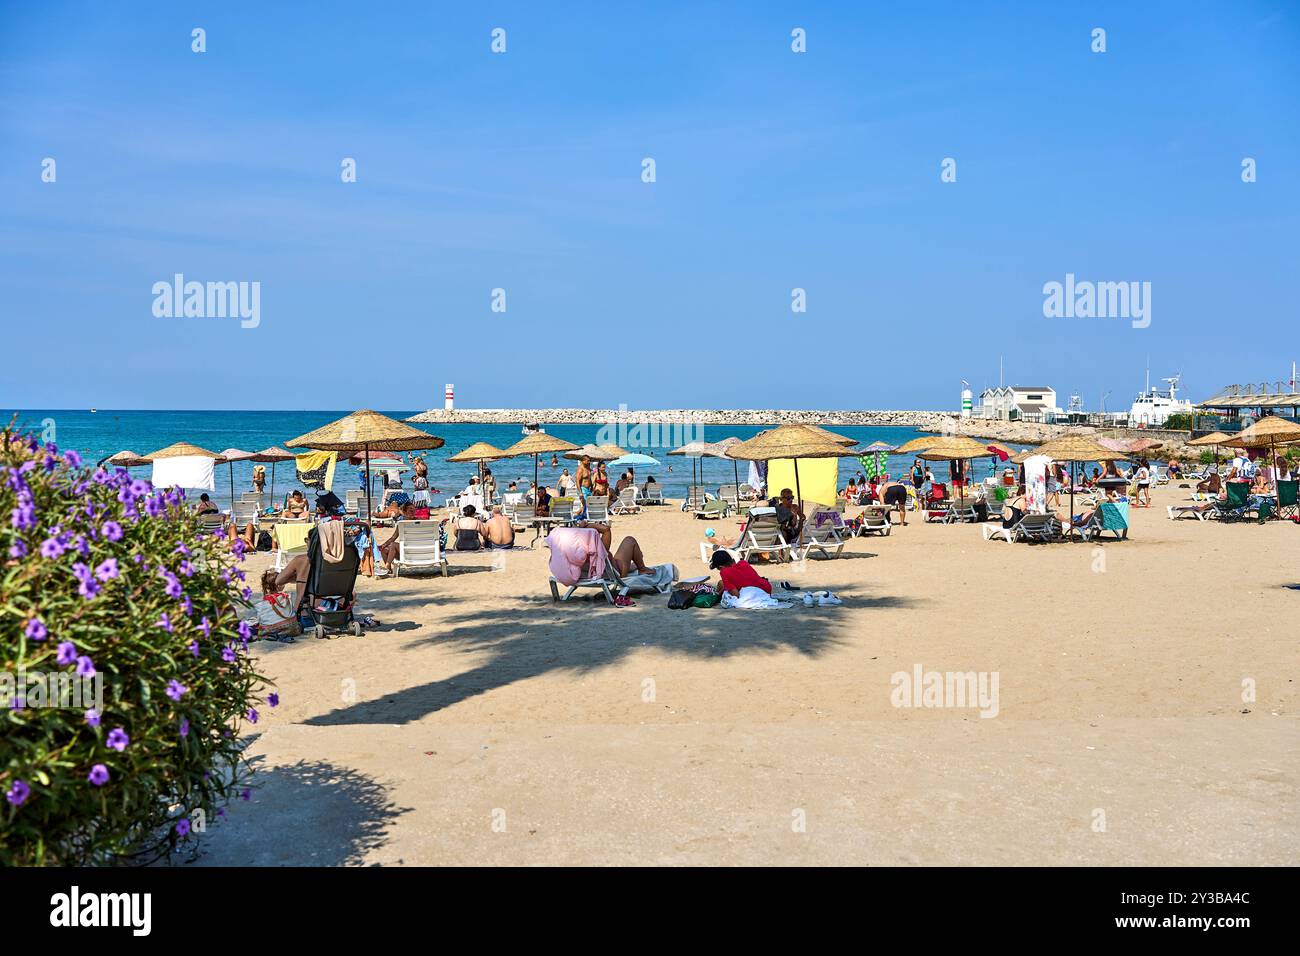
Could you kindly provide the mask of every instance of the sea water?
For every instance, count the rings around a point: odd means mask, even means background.
[[[268,411],[118,410],[102,409],[94,413],[84,410],[4,410],[0,419],[6,425],[16,413],[18,426],[39,436],[49,436],[60,448],[77,450],[89,464],[126,449],[143,456],[182,440],[217,453],[233,446],[252,453],[289,440],[342,417],[347,411]],[[423,453],[428,464],[430,485],[449,495],[461,491],[478,469],[474,464],[450,463],[445,459],[480,440],[504,449],[522,438],[522,424],[425,424],[412,426],[444,438],[444,447]],[[632,449],[660,460],[658,465],[635,468],[638,485],[652,475],[668,497],[684,497],[694,469],[703,469],[699,483],[713,489],[735,481],[732,461],[714,458],[694,459],[666,455],[667,448]],[[879,426],[834,426],[833,430],[866,445],[879,440],[896,446],[922,434],[912,428]],[[251,491],[252,462],[242,461],[216,466],[214,499],[224,507],[230,498],[232,469],[236,492]],[[525,490],[533,475],[533,459],[521,457],[488,463],[502,490],[513,479]],[[578,445],[595,442],[601,425],[545,425],[546,432]],[[745,440],[764,430],[763,426],[705,425],[703,440],[713,442],[732,436]],[[275,465],[276,501],[298,486],[292,461]],[[558,466],[551,467],[549,454],[540,457],[540,479],[553,487],[562,468],[574,473],[577,463],[560,456]],[[334,488],[342,496],[342,490],[362,487],[357,467],[343,463],[337,469]],[[889,456],[889,474],[903,477],[912,464],[912,456]],[[844,458],[839,465],[839,488],[861,467],[856,458]],[[987,460],[976,463],[975,478],[983,478],[991,466]],[[418,411],[388,411],[383,413],[401,421]],[[936,479],[946,480],[947,470],[942,462],[934,463]],[[739,463],[739,481],[747,481],[748,463]],[[132,472],[146,478],[151,470],[146,466]],[[268,492],[271,484],[272,464],[266,464]],[[408,490],[412,471],[401,473]]]

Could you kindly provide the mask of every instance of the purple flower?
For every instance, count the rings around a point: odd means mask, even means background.
[[[273,708],[278,707],[280,700],[278,693],[273,692],[268,695],[267,702]]]
[[[246,641],[251,638],[251,628],[249,622],[245,620],[241,620],[238,625],[238,632],[242,640]]]
[[[191,553],[187,546],[183,542],[179,542],[175,550],[175,553],[180,553],[186,557],[190,557]]]
[[[251,789],[245,788],[240,795],[243,800],[247,801],[251,801]]]
[[[10,546],[9,551],[10,558],[19,559],[23,558],[28,554],[28,549],[26,543],[20,539]]]
[[[237,661],[237,657],[234,651],[230,646],[223,647],[222,656],[223,661],[230,663]]]
[[[162,498],[158,496],[151,496],[146,502],[145,508],[150,517],[157,518],[161,517],[165,514],[166,506]]]
[[[31,792],[30,786],[24,781],[20,779],[15,779],[9,790],[6,793],[6,798],[11,805],[15,807],[21,806],[27,799]]]
[[[81,562],[73,563],[72,569],[74,576],[80,581],[84,581],[91,577],[92,573],[90,568],[85,564]]]
[[[182,818],[175,824],[175,831],[179,836],[184,837],[190,832],[190,822],[187,818]]]
[[[97,566],[95,570],[95,574],[98,579],[104,582],[115,579],[119,577],[119,570],[116,558],[108,558]]]
[[[168,615],[165,611],[161,612],[160,617],[156,625],[160,627],[169,633],[173,633],[174,629]]]
[[[211,634],[211,626],[206,615],[201,620],[199,626],[204,635],[205,639],[210,638]]]
[[[183,560],[178,567],[178,572],[186,577],[192,577],[195,572],[191,561],[187,560]]]
[[[36,526],[35,509],[31,504],[23,504],[13,510],[11,514],[11,523],[17,531],[26,531],[30,530]]]
[[[120,752],[124,751],[129,744],[129,738],[123,728],[117,727],[110,731],[106,740],[106,746]]]
[[[187,737],[190,729],[190,724],[187,718],[182,718],[179,725],[179,733],[182,738]]]
[[[82,460],[80,454],[74,450],[68,450],[64,455],[66,463],[72,468],[80,468],[82,464]]]
[[[116,542],[122,539],[123,533],[121,526],[118,522],[111,520],[105,522],[101,528],[101,532],[106,539],[111,542]]]
[[[40,618],[32,618],[27,621],[25,630],[25,634],[28,639],[35,641],[42,641],[48,636],[48,630]]]
[[[190,642],[189,648],[193,657],[198,658],[200,655],[200,647],[197,640]]]
[[[179,702],[182,696],[187,692],[188,688],[177,680],[173,679],[167,684],[166,694],[173,700]]]
[[[104,764],[96,764],[91,769],[88,776],[88,782],[98,787],[105,785],[110,779],[109,771]]]
[[[62,555],[66,549],[62,543],[55,537],[50,537],[43,542],[40,548],[40,552],[43,557],[49,559],[56,559]]]
[[[57,648],[57,655],[56,660],[58,664],[65,666],[74,663],[77,659],[76,648],[74,643],[69,641],[60,642]]]
[[[93,599],[102,590],[102,586],[91,577],[82,581],[78,589],[79,593],[84,599],[89,600]]]
[[[85,722],[92,727],[99,727],[101,720],[101,716],[98,711],[92,708],[85,712]]]
[[[181,610],[187,617],[192,616],[193,608],[192,602],[189,596],[185,594],[183,594],[180,601]]]
[[[257,710],[253,708],[249,708],[246,716],[250,723],[257,723],[259,718]]]
[[[129,492],[132,497],[141,497],[149,493],[151,489],[151,485],[147,480],[137,478],[132,480],[129,486]]]
[[[83,655],[76,658],[77,667],[76,672],[79,676],[88,677],[94,676],[96,672],[92,659],[88,656]]]

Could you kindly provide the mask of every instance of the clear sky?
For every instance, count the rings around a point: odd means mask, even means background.
[[[956,408],[961,380],[996,386],[1001,355],[1008,382],[1082,392],[1089,409],[1127,407],[1150,359],[1153,379],[1181,370],[1194,400],[1230,382],[1284,379],[1300,355],[1295,287],[1300,236],[1300,5],[1293,2],[755,3],[5,3],[0,14],[0,405],[42,408],[419,408],[440,405],[443,382],[455,381],[461,406]],[[152,285],[179,272],[194,280],[261,282],[260,326],[244,330],[231,318],[155,318]],[[1085,279],[1152,283],[1150,327],[1120,319],[1044,318],[1044,282]],[[343,158],[357,160],[357,183],[340,181]],[[191,52],[193,27],[206,29],[207,53]],[[1258,182],[1242,183],[1242,158],[1256,160]],[[791,52],[793,28],[806,29],[806,54]],[[793,288],[806,289],[807,312],[791,312]],[[941,162],[956,159],[957,182],[941,182]],[[492,289],[505,289],[506,313],[490,311]],[[491,30],[505,29],[506,53],[491,52]],[[1092,53],[1094,27],[1106,29],[1106,53]],[[657,182],[642,182],[643,158],[655,159]],[[56,159],[56,182],[40,180],[45,157]]]

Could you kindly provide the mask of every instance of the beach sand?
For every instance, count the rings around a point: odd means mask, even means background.
[[[1170,522],[1162,506],[1188,494],[1172,485],[1157,490],[1153,509],[1133,509],[1129,541],[1038,546],[985,542],[975,525],[922,525],[917,515],[887,538],[852,539],[838,560],[810,559],[803,567],[756,565],[761,574],[841,595],[843,607],[760,611],[668,610],[664,596],[640,596],[632,609],[591,602],[551,603],[545,549],[508,552],[494,570],[492,554],[451,554],[451,575],[360,580],[359,601],[383,623],[364,637],[252,645],[283,701],[249,730],[257,790],[208,831],[199,864],[246,865],[312,864],[932,864],[1245,865],[1294,864],[1300,854],[1297,607],[1300,570],[1294,524]],[[895,708],[891,674],[925,670],[998,673],[998,715],[986,718],[975,708]],[[615,539],[633,533],[651,562],[675,561],[684,576],[706,573],[697,549],[707,523],[667,507],[615,519]],[[1253,681],[1255,700],[1243,702],[1243,681]],[[735,519],[710,524],[732,534]]]

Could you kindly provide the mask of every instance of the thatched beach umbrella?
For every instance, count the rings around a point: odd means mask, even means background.
[[[734,436],[730,436],[717,442],[707,443],[707,449],[702,454],[706,456],[733,460],[733,473],[736,489],[736,503],[739,508],[739,494],[738,461],[727,454],[728,449],[742,443],[742,440]]]
[[[1037,455],[1046,455],[1056,462],[1069,462],[1071,467],[1070,512],[1069,516],[1072,523],[1074,514],[1073,508],[1075,492],[1075,463],[1093,461],[1112,461],[1125,459],[1124,454],[1102,446],[1092,436],[1082,435],[1063,435],[1051,440],[1038,448],[1025,453],[1026,457]]]
[[[445,440],[369,409],[362,409],[285,443],[290,447],[302,447],[323,451],[352,451],[359,448],[366,452],[377,451],[399,452],[437,449],[445,444]],[[367,453],[366,466],[366,483],[367,515],[371,510],[370,465]]]
[[[529,435],[504,450],[506,457],[514,457],[532,454],[534,458],[534,487],[538,487],[538,455],[545,453],[553,454],[574,451],[579,447],[572,443],[543,432],[538,432]]]
[[[901,455],[909,455],[914,454],[942,440],[943,436],[937,435],[924,435],[906,442],[895,450],[895,453]]]
[[[711,444],[703,441],[693,441],[676,449],[669,451],[667,455],[682,456],[688,456],[692,458],[692,486],[696,485],[696,464],[699,458],[708,453]],[[702,463],[699,471],[702,477]]]
[[[805,425],[805,427],[827,439],[841,445],[854,445],[858,443],[857,440],[815,425]]]
[[[447,458],[448,462],[477,462],[479,470],[480,493],[484,488],[484,467],[486,462],[512,457],[505,451],[485,442],[480,441],[475,443],[463,451]],[[486,499],[487,507],[491,506],[490,497]]]
[[[575,447],[563,455],[564,458],[579,461],[583,458],[587,458],[592,461],[603,462],[611,461],[621,456],[624,452],[613,453],[612,449],[607,446],[598,445],[593,443],[589,443],[579,447]]]
[[[256,453],[245,451],[234,447],[221,451],[220,456],[224,458],[229,467],[231,510],[233,518],[235,498],[235,489],[233,475],[233,465],[234,461],[250,460],[256,457]]]
[[[1216,468],[1218,463],[1218,448],[1230,444],[1232,437],[1220,431],[1215,431],[1201,437],[1189,440],[1186,445],[1196,447],[1214,447],[1213,457]]]
[[[1276,445],[1300,441],[1300,424],[1277,416],[1272,416],[1261,419],[1232,438],[1235,445],[1245,448],[1270,448],[1270,472],[1275,475],[1275,491],[1276,489]]]
[[[124,450],[100,460],[99,465],[109,464],[115,467],[132,468],[150,464],[150,460],[129,450]]]
[[[988,454],[987,446],[973,439],[958,435],[945,437],[933,443],[919,453],[919,458],[929,461],[962,461]],[[959,498],[964,508],[964,492],[966,483],[964,480],[959,487]]]
[[[214,459],[214,464],[218,464],[224,461],[221,455],[188,442],[178,442],[147,455],[139,462],[144,463],[152,463],[160,459],[180,457],[206,457]],[[151,474],[151,480],[155,477]]]
[[[277,462],[292,460],[297,456],[278,446],[272,446],[257,453],[251,460],[258,463],[272,463],[270,502],[274,507],[275,472]]]
[[[791,459],[794,463],[796,495],[802,506],[802,500],[799,478],[798,460],[802,458],[829,458],[854,457],[858,454],[841,443],[828,439],[815,428],[797,424],[785,424],[727,449],[727,456],[741,461]]]

